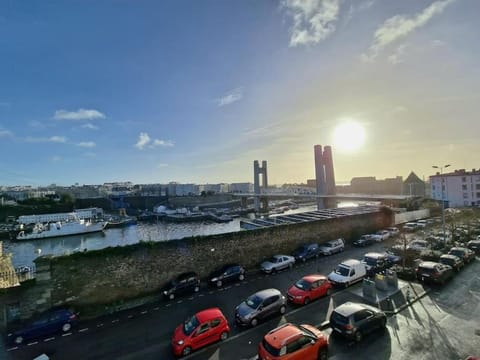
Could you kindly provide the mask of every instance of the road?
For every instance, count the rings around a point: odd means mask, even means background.
[[[160,302],[147,306],[80,323],[71,333],[44,338],[16,348],[10,348],[6,353],[6,359],[31,359],[42,353],[46,353],[53,359],[173,359],[169,342],[174,328],[186,318],[197,311],[217,305],[228,318],[232,329],[230,338],[224,343],[211,346],[193,354],[185,359],[251,359],[255,357],[257,345],[266,332],[285,321],[318,325],[325,320],[329,302],[328,298],[313,302],[305,307],[289,306],[285,317],[275,317],[253,329],[237,328],[233,321],[234,307],[253,292],[270,287],[275,287],[285,292],[292,283],[305,274],[317,272],[327,274],[342,260],[348,258],[360,258],[365,252],[384,249],[387,244],[382,243],[366,248],[347,248],[343,253],[300,264],[292,270],[269,276],[258,273],[251,274],[246,281],[221,289],[205,289],[196,295],[171,302]],[[330,359],[358,358],[363,359],[409,359],[413,357],[421,359],[460,359],[480,349],[480,313],[479,309],[480,291],[480,260],[471,264],[443,288],[435,288],[420,300],[388,320],[388,332],[369,335],[359,344],[352,344],[330,335]],[[349,290],[335,293],[334,299],[349,299]]]

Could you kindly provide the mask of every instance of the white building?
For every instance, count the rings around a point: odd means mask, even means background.
[[[79,209],[73,212],[67,213],[55,213],[49,214],[31,215],[27,215],[19,216],[18,223],[23,224],[31,224],[53,222],[72,220],[76,218],[79,219],[95,219],[103,217],[103,209],[99,208],[88,208],[84,209]]]
[[[249,183],[248,182],[244,183],[234,183],[230,184],[230,192],[233,193],[248,193],[246,194],[252,193],[254,192],[254,188],[253,183]]]
[[[430,177],[431,198],[440,201],[444,199],[446,207],[461,207],[480,206],[480,170],[473,169],[469,172],[464,169],[460,169],[450,173],[446,173],[442,174],[438,173]]]

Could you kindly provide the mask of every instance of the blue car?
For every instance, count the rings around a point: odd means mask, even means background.
[[[8,342],[19,345],[26,340],[32,339],[59,332],[66,332],[70,331],[72,326],[77,322],[77,314],[76,314],[69,310],[63,309],[55,310],[41,315],[31,320],[20,329],[12,332],[8,334]]]

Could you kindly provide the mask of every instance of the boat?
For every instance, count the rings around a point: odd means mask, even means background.
[[[32,240],[65,236],[74,235],[97,232],[103,231],[106,225],[106,222],[93,222],[89,220],[81,219],[77,219],[77,220],[65,222],[38,223],[37,222],[30,233],[25,230],[21,230],[16,236],[16,240]]]
[[[105,226],[106,229],[111,228],[115,228],[126,227],[132,225],[136,225],[137,223],[137,219],[133,217],[121,217],[119,218],[112,218],[108,220]]]

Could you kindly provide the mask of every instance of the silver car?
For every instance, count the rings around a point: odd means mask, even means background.
[[[270,258],[270,259],[266,261],[261,264],[261,270],[266,273],[274,273],[274,272],[288,268],[292,268],[295,262],[295,258],[293,256],[285,255],[275,255]]]
[[[235,320],[239,325],[248,326],[256,326],[259,320],[261,320],[273,314],[279,313],[283,315],[286,311],[286,299],[279,290],[272,288],[259,291],[250,296],[235,308]]]

